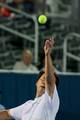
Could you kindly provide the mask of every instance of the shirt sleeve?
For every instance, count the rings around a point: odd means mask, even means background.
[[[54,113],[55,114],[58,112],[59,106],[60,103],[58,94],[56,86],[55,87],[53,94],[53,97],[50,97],[48,93],[46,92],[48,91],[45,91],[45,95],[46,103],[47,107],[51,109],[49,110],[52,110]]]
[[[17,107],[10,109],[9,108],[9,113],[12,118],[19,120],[21,119],[22,113],[27,103],[27,102]]]

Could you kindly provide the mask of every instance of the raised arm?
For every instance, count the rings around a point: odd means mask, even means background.
[[[11,119],[11,115],[10,117],[8,110],[3,110],[5,111],[0,111],[0,120],[10,120]]]
[[[47,91],[50,97],[51,96],[52,98],[55,86],[56,79],[54,73],[55,72],[54,67],[52,63],[51,55],[53,44],[54,46],[54,40],[53,40],[49,39],[51,40],[46,40],[45,43],[44,47],[45,57],[45,86]]]

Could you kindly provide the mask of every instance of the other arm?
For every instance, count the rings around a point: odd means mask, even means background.
[[[10,114],[9,116],[9,111],[7,110],[3,110],[5,111],[0,111],[0,120],[10,120],[11,118]]]

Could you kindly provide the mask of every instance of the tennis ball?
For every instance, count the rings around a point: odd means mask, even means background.
[[[41,24],[45,24],[47,21],[47,17],[44,15],[40,15],[38,18],[38,22]]]

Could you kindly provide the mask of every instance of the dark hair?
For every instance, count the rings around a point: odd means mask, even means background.
[[[56,80],[56,87],[58,88],[59,83],[59,79],[58,75],[54,72],[54,73]],[[39,79],[45,72],[43,70],[41,71],[40,72],[37,78],[36,83]]]

